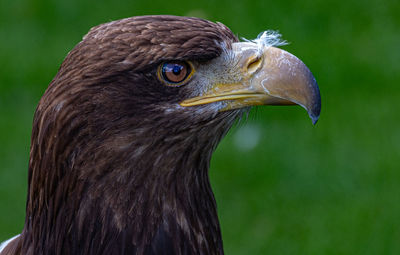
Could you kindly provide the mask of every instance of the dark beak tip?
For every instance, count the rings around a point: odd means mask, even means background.
[[[314,77],[312,75],[313,81],[313,86],[314,90],[313,95],[313,103],[311,107],[308,112],[314,126],[316,124],[320,116],[321,108],[321,98],[320,94],[319,87]]]
[[[310,114],[310,118],[311,118],[313,126],[314,125],[316,125],[317,121],[318,123],[319,116],[320,115],[316,116]]]
[[[320,99],[317,104],[314,105],[310,111],[308,111],[309,117],[311,118],[313,125],[315,125],[319,119],[320,115],[321,108]]]

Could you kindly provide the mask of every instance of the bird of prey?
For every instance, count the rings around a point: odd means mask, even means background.
[[[263,33],[255,40],[241,42],[225,25],[196,18],[169,16],[140,16],[120,20],[93,27],[67,56],[38,104],[34,117],[31,142],[25,224],[21,234],[3,245],[1,255],[76,254],[224,254],[215,201],[209,182],[208,172],[211,156],[217,145],[237,119],[255,105],[277,105],[296,104],[305,108],[315,124],[320,114],[320,96],[317,83],[306,65],[293,55],[274,46],[279,44],[278,36],[270,32]]]

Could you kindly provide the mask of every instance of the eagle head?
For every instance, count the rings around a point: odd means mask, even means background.
[[[196,18],[169,16],[140,16],[115,21],[94,27],[68,55],[40,101],[34,116],[29,167],[29,183],[25,225],[21,236],[13,241],[15,248],[23,254],[223,254],[222,243],[215,202],[208,178],[208,171],[211,155],[218,143],[237,119],[254,105],[281,105],[296,104],[305,108],[315,124],[320,114],[320,97],[317,83],[308,68],[296,56],[275,47],[281,43],[276,33],[264,32],[256,40],[241,42],[225,25]]]

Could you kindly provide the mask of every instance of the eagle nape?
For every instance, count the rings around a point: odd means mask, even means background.
[[[253,41],[240,42],[233,32],[224,25],[197,18],[161,15],[132,17],[96,26],[69,52],[41,99],[36,109],[32,127],[25,223],[21,234],[0,245],[0,255],[32,254],[71,255],[131,254],[140,255],[173,254],[224,254],[222,239],[215,200],[208,175],[211,157],[218,144],[234,124],[253,105],[300,105],[306,109],[314,124],[319,118],[321,103],[318,86],[310,71],[300,59],[276,47],[280,44],[272,33],[265,33]]]

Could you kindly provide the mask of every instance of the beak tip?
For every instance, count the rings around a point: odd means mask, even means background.
[[[320,103],[314,107],[309,111],[308,112],[310,118],[311,118],[313,125],[315,125],[319,119],[320,115],[320,109],[321,111]]]
[[[315,126],[319,118],[319,115],[317,116],[310,114],[310,117],[312,121],[313,126],[314,124]]]
[[[320,116],[321,108],[321,98],[318,85],[313,75],[312,78],[312,84],[313,92],[312,94],[313,102],[310,107],[308,113],[312,121],[312,122],[314,126],[317,122]]]

